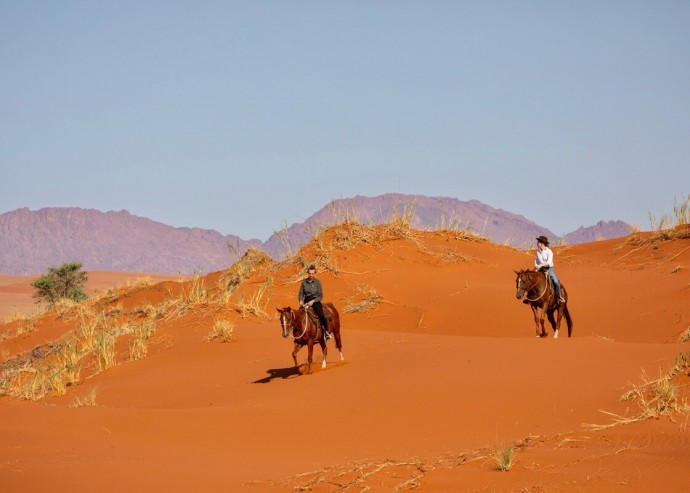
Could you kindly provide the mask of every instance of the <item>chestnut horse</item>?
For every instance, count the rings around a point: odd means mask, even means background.
[[[296,367],[299,367],[296,355],[302,347],[306,345],[308,349],[308,361],[307,372],[312,373],[313,346],[316,341],[321,347],[323,355],[322,368],[326,368],[327,348],[322,328],[317,315],[312,308],[303,307],[294,311],[290,306],[282,309],[275,308],[279,312],[283,338],[287,338],[292,333],[294,341],[293,359]],[[340,359],[343,360],[339,314],[332,303],[323,303],[324,313],[331,333],[334,338],[340,354]]]
[[[556,303],[555,290],[551,277],[546,273],[530,270],[514,271],[517,275],[516,282],[516,298],[523,299],[531,306],[535,322],[536,337],[543,337],[547,336],[544,324],[544,318],[546,314],[554,331],[554,338],[558,338],[558,333],[562,318],[565,317],[568,329],[568,337],[571,337],[573,324],[567,305],[568,297],[565,287],[561,284],[561,295],[565,301],[559,304]],[[543,309],[539,317],[538,309]],[[558,314],[554,321],[554,312]]]

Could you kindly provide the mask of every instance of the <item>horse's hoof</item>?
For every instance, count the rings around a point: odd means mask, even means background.
[[[554,335],[554,339],[557,339],[558,337],[558,332],[555,332]]]

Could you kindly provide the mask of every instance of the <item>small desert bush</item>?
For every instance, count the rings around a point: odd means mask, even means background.
[[[512,468],[516,461],[515,456],[515,448],[511,446],[497,449],[495,453],[495,457],[496,467],[502,471],[505,472],[509,471]]]
[[[231,321],[223,319],[217,319],[214,324],[213,330],[209,333],[208,338],[209,341],[215,340],[219,340],[221,342],[230,342],[234,340],[234,334],[235,326]]]
[[[679,336],[679,340],[677,340],[681,343],[684,343],[690,340],[690,326],[687,327]]]

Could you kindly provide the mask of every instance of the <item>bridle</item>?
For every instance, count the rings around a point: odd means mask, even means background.
[[[293,328],[299,330],[299,328],[296,323],[295,318],[295,312],[292,310],[290,310],[290,320],[289,324],[285,323],[283,317],[285,313],[281,314],[281,325],[283,329],[283,336],[288,338],[288,329]],[[303,337],[307,331],[308,325],[306,317],[305,318],[304,327],[301,334],[298,336],[294,336],[294,329],[293,332],[293,339],[297,340]]]
[[[532,302],[540,300],[544,295],[545,294],[548,287],[548,282],[545,283],[545,285],[544,289],[540,295],[537,298],[531,299],[528,297],[528,293],[537,285],[539,281],[537,280],[528,288],[523,290],[525,294],[525,299],[530,302]],[[523,276],[519,275],[519,280],[521,284],[522,282],[522,277]]]

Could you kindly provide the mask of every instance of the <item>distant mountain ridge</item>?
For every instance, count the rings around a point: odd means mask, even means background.
[[[177,228],[134,215],[125,210],[104,212],[92,209],[72,208],[45,208],[35,211],[24,208],[0,214],[0,274],[37,274],[68,261],[81,262],[86,270],[174,273],[210,272],[225,269],[250,247],[259,248],[278,260],[295,251],[322,229],[347,219],[370,225],[388,222],[394,217],[405,217],[415,229],[459,228],[479,234],[494,242],[524,248],[532,245],[535,237],[544,234],[558,244],[557,235],[520,215],[493,208],[476,200],[464,201],[447,197],[429,197],[421,195],[386,194],[374,197],[357,196],[352,198],[334,200],[301,223],[296,223],[274,234],[264,242],[256,239],[244,240],[235,235],[223,235],[214,230],[195,228]],[[565,243],[572,244],[624,236],[630,233],[630,227],[622,221],[601,221],[593,226],[580,228],[562,238]]]

